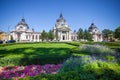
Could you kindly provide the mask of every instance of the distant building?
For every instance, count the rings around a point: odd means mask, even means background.
[[[2,33],[4,32],[0,31],[0,40],[2,40]]]
[[[76,31],[75,31],[71,33],[71,40],[73,41],[77,41],[78,40],[78,36]]]
[[[68,41],[77,40],[77,37],[76,32],[72,33],[70,27],[67,23],[65,19],[63,18],[62,13],[61,13],[59,18],[57,20],[53,30],[54,31],[55,39],[55,40],[60,41]]]
[[[40,34],[41,36],[40,32],[35,32],[34,29],[30,30],[28,24],[26,23],[24,18],[22,18],[20,22],[16,25],[15,29],[11,31],[11,34],[10,34],[13,39],[17,41],[24,42],[38,42],[42,39],[40,39]]]
[[[94,24],[95,23],[91,23],[91,25],[88,30],[90,33],[90,35],[91,33],[93,38],[91,39],[96,42],[100,42],[104,40],[103,39],[102,34]]]
[[[9,40],[9,36],[6,32],[0,31],[0,40],[6,41]]]

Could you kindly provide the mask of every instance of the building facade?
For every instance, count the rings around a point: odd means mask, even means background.
[[[95,23],[91,23],[91,24],[88,30],[92,36],[92,40],[95,42],[99,42],[103,41],[103,39],[102,34],[99,30],[94,24]]]
[[[15,29],[11,31],[10,36],[12,39],[17,41],[24,42],[37,42],[41,41],[40,36],[41,35],[40,32],[35,32],[34,29],[30,30],[28,24],[26,23],[24,18],[22,18],[20,22],[16,25]]]
[[[34,29],[30,30],[29,27],[24,18],[22,18],[20,22],[16,25],[15,29],[10,32],[9,40],[10,39],[11,39],[22,42],[38,42],[42,41],[40,37],[41,37],[41,33],[39,32],[35,32]],[[55,25],[53,29],[54,37],[55,35],[54,41],[78,41],[78,36],[76,31],[72,32],[72,31],[66,20],[64,18],[62,14],[62,12],[59,17],[56,21]],[[91,24],[88,30],[92,36],[92,40],[96,42],[100,42],[103,41],[102,34],[94,24],[95,23],[91,23]],[[1,36],[0,34],[0,38],[1,40]]]
[[[6,32],[0,31],[0,40],[6,41],[9,40],[9,36]]]
[[[62,13],[61,13],[59,18],[57,20],[53,30],[54,31],[55,39],[53,40],[60,41],[68,41],[77,40],[77,36],[75,32],[73,34],[70,27],[67,23],[65,19],[63,18]]]

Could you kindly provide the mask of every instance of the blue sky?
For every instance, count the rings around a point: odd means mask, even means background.
[[[25,18],[28,25],[29,25],[30,29],[34,28],[36,30],[34,31],[40,32],[43,30],[49,31],[49,30],[53,28],[61,12],[62,12],[63,16],[67,21],[73,31],[76,30],[76,32],[79,28],[88,29],[92,21],[93,21],[100,31],[104,29],[108,29],[115,30],[119,25],[120,27],[120,0],[0,0],[0,30],[8,32],[8,28],[10,25],[10,30],[14,29],[17,24],[21,19],[23,16],[23,14]]]

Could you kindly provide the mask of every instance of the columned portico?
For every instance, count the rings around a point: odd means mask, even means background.
[[[71,36],[70,38],[71,34],[71,30],[65,19],[63,17],[61,13],[60,16],[57,20],[55,26],[53,30],[55,35],[57,35],[55,36],[59,38],[57,39],[56,37],[55,40],[62,41],[71,41]]]

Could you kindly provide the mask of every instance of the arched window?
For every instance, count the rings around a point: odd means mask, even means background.
[[[34,35],[32,35],[32,39],[34,39]]]
[[[37,36],[36,34],[36,38],[37,40]]]

